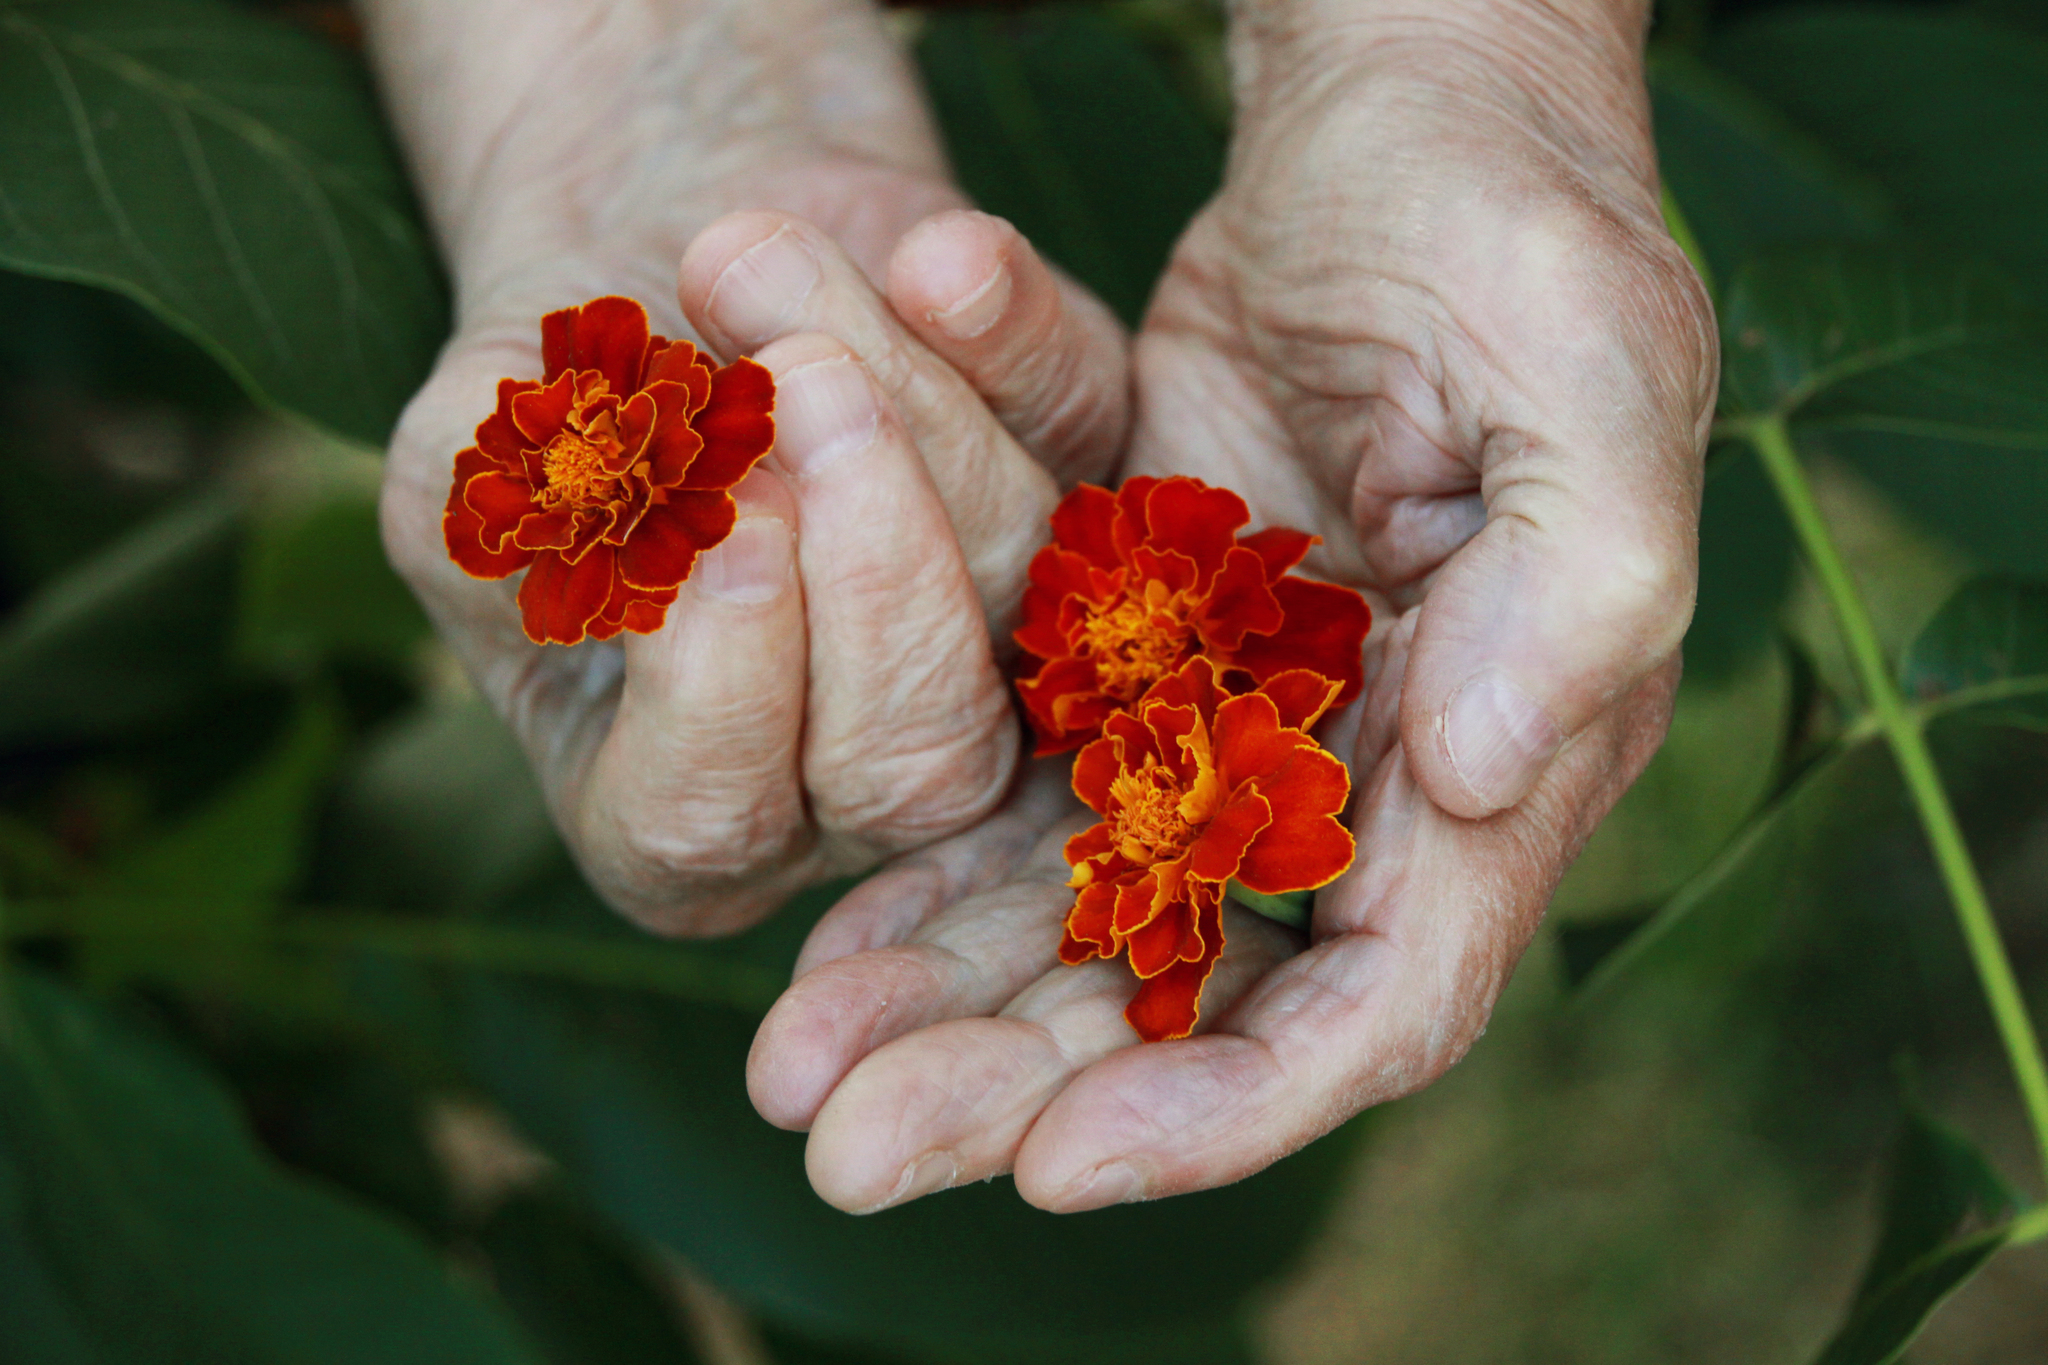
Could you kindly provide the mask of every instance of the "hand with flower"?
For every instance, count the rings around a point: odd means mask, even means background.
[[[457,332],[393,437],[382,510],[388,548],[481,692],[519,734],[570,847],[600,894],[641,923],[673,933],[729,932],[767,913],[802,886],[975,825],[1009,792],[1020,753],[1008,682],[991,640],[1006,637],[1060,483],[1103,473],[1127,429],[1126,342],[1105,308],[1046,268],[1007,224],[961,208],[899,48],[865,0],[712,5],[665,0],[478,0],[458,5],[372,0],[362,8],[370,54],[453,273]]]

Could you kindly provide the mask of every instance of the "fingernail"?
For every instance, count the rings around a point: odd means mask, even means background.
[[[834,359],[805,364],[781,376],[778,383],[775,450],[782,467],[799,476],[813,474],[835,460],[872,443],[882,414],[874,388],[864,370],[852,360]]]
[[[783,227],[730,262],[717,278],[705,306],[710,321],[739,349],[752,349],[788,331],[822,276],[818,259],[794,229]]]
[[[1492,810],[1505,809],[1521,799],[1540,776],[1562,743],[1562,731],[1534,699],[1494,669],[1468,680],[1447,704],[1440,725],[1448,760],[1455,773],[1477,799]]]
[[[905,1168],[895,1187],[887,1198],[863,1212],[879,1211],[952,1186],[959,1179],[958,1157],[948,1148],[927,1153]]]
[[[1113,1162],[1098,1168],[1092,1175],[1076,1185],[1062,1207],[1067,1211],[1079,1212],[1132,1202],[1144,1198],[1144,1186],[1136,1170],[1127,1163]]]
[[[694,578],[701,592],[714,599],[741,605],[756,605],[773,599],[788,587],[793,566],[791,535],[785,522],[773,516],[755,516],[740,520],[725,540],[703,555],[695,569]]]
[[[1006,263],[999,261],[993,271],[983,280],[966,288],[952,304],[943,309],[931,311],[928,315],[931,322],[949,337],[958,341],[970,340],[983,334],[996,324],[1008,305],[1012,291],[1011,276]]]

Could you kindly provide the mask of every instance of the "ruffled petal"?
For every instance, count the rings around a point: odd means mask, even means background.
[[[1116,512],[1111,525],[1112,550],[1117,563],[1126,563],[1137,546],[1146,542],[1149,537],[1149,528],[1145,508],[1150,493],[1162,480],[1149,476],[1137,476],[1124,481],[1115,493]]]
[[[468,479],[462,488],[462,499],[479,518],[482,543],[488,550],[501,551],[506,548],[524,519],[539,510],[532,497],[532,489],[523,478],[502,472],[494,466]],[[537,548],[528,544],[521,548]]]
[[[1161,583],[1171,593],[1192,592],[1204,578],[1201,568],[1192,557],[1179,550],[1151,545],[1139,545],[1130,551],[1130,563],[1135,587],[1140,584]]]
[[[1051,528],[1055,545],[1080,556],[1088,563],[1106,571],[1116,569],[1120,563],[1111,532],[1117,512],[1117,497],[1106,489],[1092,484],[1080,484],[1066,495],[1051,515]]]
[[[1213,734],[1218,775],[1226,791],[1234,792],[1249,782],[1260,782],[1262,790],[1275,791],[1271,781],[1301,747],[1316,748],[1314,739],[1300,731],[1281,727],[1275,702],[1263,693],[1255,692],[1223,700],[1217,709]]]
[[[1235,531],[1250,520],[1249,510],[1242,497],[1227,489],[1211,487],[1184,475],[1160,480],[1144,503],[1149,543],[1156,548],[1176,550],[1188,556],[1195,565],[1204,584],[1222,567],[1226,553],[1236,544]]]
[[[521,518],[512,535],[512,544],[527,550],[566,550],[575,543],[576,519],[573,509],[557,508],[551,511],[535,511]]]
[[[1288,576],[1272,586],[1285,615],[1280,629],[1268,636],[1247,635],[1231,661],[1260,681],[1287,669],[1307,668],[1342,684],[1335,705],[1345,706],[1363,690],[1362,648],[1371,623],[1371,610],[1361,595],[1349,588]]]
[[[1085,556],[1057,544],[1042,547],[1034,556],[1028,572],[1029,585],[1023,603],[1023,623],[1014,634],[1019,646],[1047,660],[1069,652],[1069,632],[1085,613],[1087,605],[1098,601],[1094,590],[1096,576]],[[1078,604],[1078,610],[1069,610],[1069,604]]]
[[[511,418],[519,434],[535,449],[546,447],[560,433],[572,410],[576,395],[573,374],[564,373],[544,386],[513,394],[511,401]]]
[[[646,634],[659,630],[664,623],[667,611],[677,598],[676,589],[640,593],[627,603],[621,622],[625,630],[635,633]]]
[[[643,389],[651,389],[656,383],[673,382],[685,389],[683,404],[686,415],[700,410],[709,397],[713,368],[711,360],[688,341],[673,341],[661,346],[651,346],[649,358],[641,381]]]
[[[610,546],[600,545],[573,566],[553,551],[538,555],[521,586],[518,598],[527,637],[537,643],[577,644],[585,638],[587,625],[603,608],[611,596],[616,555]]]
[[[1184,902],[1176,902],[1127,937],[1130,968],[1141,978],[1152,978],[1183,959],[1199,959],[1204,944],[1196,926],[1196,914],[1193,907]]]
[[[525,468],[524,458],[527,445],[512,418],[512,403],[519,394],[537,391],[543,386],[537,382],[504,379],[499,382],[497,407],[477,428],[475,434],[477,446],[482,452],[509,472]]]
[[[489,580],[501,579],[527,566],[533,559],[533,553],[512,546],[497,551],[486,547],[483,520],[464,500],[465,485],[479,474],[496,471],[497,465],[476,448],[467,448],[456,456],[454,477],[443,517],[444,542],[452,560],[472,577]]]
[[[1273,818],[1246,849],[1235,878],[1254,891],[1273,894],[1312,889],[1327,884],[1348,869],[1356,856],[1355,841],[1338,816],[1349,793],[1349,777],[1342,763],[1322,749],[1310,747],[1298,750],[1273,778],[1259,785],[1272,807]]]
[[[1102,737],[1090,743],[1076,756],[1072,778],[1072,789],[1076,797],[1099,815],[1107,811],[1111,783],[1124,767],[1124,742],[1118,738]],[[1073,845],[1069,844],[1069,862],[1073,861]]]
[[[1237,874],[1246,851],[1258,834],[1272,823],[1273,809],[1253,782],[1233,794],[1228,801],[1208,822],[1188,852],[1189,870],[1193,877],[1216,883],[1226,882]]]
[[[672,589],[688,577],[698,554],[719,544],[730,532],[736,517],[736,505],[729,494],[722,492],[670,492],[668,501],[650,507],[618,554],[621,576],[635,588],[646,590]]]
[[[648,356],[650,335],[646,310],[634,300],[607,295],[578,306],[545,315],[542,320],[543,363],[550,383],[563,373],[597,370],[604,376],[613,394],[625,397],[640,388],[640,371]]]
[[[1070,866],[1078,869],[1083,864],[1110,854],[1114,849],[1109,826],[1106,822],[1099,822],[1068,838],[1064,847],[1064,855]]]
[[[691,422],[703,439],[703,450],[689,466],[681,487],[692,489],[728,489],[738,482],[773,445],[774,382],[771,374],[753,360],[742,358],[714,373],[708,400]]]
[[[1307,731],[1335,704],[1342,685],[1337,681],[1307,669],[1290,669],[1274,675],[1259,684],[1258,691],[1273,700],[1281,727]]]
[[[1200,1019],[1199,1002],[1202,990],[1224,947],[1220,910],[1220,897],[1212,893],[1195,900],[1197,930],[1202,942],[1200,955],[1192,961],[1182,960],[1143,982],[1124,1014],[1143,1041],[1154,1042],[1187,1037]]]
[[[1272,527],[1253,534],[1239,537],[1236,545],[1250,550],[1259,556],[1265,566],[1267,582],[1275,582],[1299,563],[1311,547],[1319,543],[1321,538],[1292,528]]]
[[[1102,882],[1083,888],[1066,920],[1066,941],[1062,943],[1061,959],[1071,965],[1095,956],[1114,957],[1118,946],[1111,927],[1112,911],[1119,890],[1114,883]],[[1078,959],[1068,956],[1068,942],[1087,949]]]
[[[601,458],[601,466],[612,475],[623,475],[644,458],[651,458],[647,447],[657,422],[658,411],[656,398],[644,391],[632,395],[618,410],[615,424],[621,447],[616,452]]]
[[[1207,646],[1227,654],[1236,651],[1248,633],[1269,634],[1279,629],[1286,619],[1279,601],[1268,585],[1263,562],[1253,551],[1234,546],[1226,552],[1221,568],[1215,574],[1195,620],[1196,629]]]
[[[1076,749],[1095,737],[1104,719],[1115,710],[1114,704],[1097,691],[1094,665],[1088,661],[1067,657],[1050,660],[1033,677],[1017,681],[1017,691],[1037,738],[1035,753],[1041,757]]]
[[[684,385],[664,380],[650,384],[641,396],[649,401],[653,416],[650,435],[643,455],[649,463],[648,480],[653,486],[667,488],[679,485],[704,446],[703,437],[689,424],[692,411],[692,394]]]

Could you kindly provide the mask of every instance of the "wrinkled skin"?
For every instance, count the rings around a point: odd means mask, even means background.
[[[1228,948],[1204,995],[1203,1032],[1183,1042],[1138,1047],[1120,1014],[1134,987],[1121,965],[1055,966],[1066,879],[1060,841],[1086,823],[1056,759],[1033,767],[994,814],[949,820],[965,830],[896,860],[830,911],[805,946],[792,987],[761,1027],[748,1071],[755,1103],[772,1122],[808,1130],[812,1184],[837,1206],[866,1211],[1008,1169],[1031,1203],[1067,1211],[1203,1188],[1249,1175],[1365,1107],[1426,1085],[1476,1039],[1564,867],[1662,740],[1692,597],[1701,454],[1715,386],[1713,331],[1704,293],[1660,225],[1640,65],[1643,8],[1630,0],[1442,0],[1407,16],[1381,0],[1246,0],[1233,19],[1239,124],[1223,191],[1187,230],[1135,346],[1127,473],[1190,473],[1244,493],[1259,524],[1297,524],[1326,538],[1307,568],[1366,589],[1380,618],[1367,648],[1366,696],[1323,733],[1352,769],[1359,863],[1319,895],[1310,939],[1227,908]],[[742,328],[715,318],[730,263],[796,225],[745,214],[713,227],[684,260],[682,301],[715,349],[745,348],[795,374],[828,332],[869,366],[890,402],[878,422],[923,456],[969,565],[990,564],[984,527],[946,494],[957,434],[1000,422],[1049,467],[1075,470],[1120,423],[1092,313],[990,219],[945,217],[903,237],[887,267],[887,295],[763,287]],[[897,351],[912,344],[972,385],[896,383]],[[875,271],[845,228],[822,219],[811,250],[838,282],[828,231]],[[970,576],[998,623],[1010,599],[999,569]],[[647,919],[698,932],[745,918],[713,910]],[[809,705],[829,708],[834,687],[813,653]],[[814,640],[832,610],[806,576]],[[686,726],[690,703],[669,702],[668,725]],[[753,200],[818,218],[815,205]]]
[[[647,927],[688,935],[729,932],[759,919],[800,887],[973,826],[1012,788],[1021,742],[990,628],[1002,639],[1061,483],[1105,474],[1127,427],[1126,341],[1105,308],[1040,265],[1007,225],[961,210],[900,48],[860,0],[670,3],[659,0],[378,0],[363,9],[372,55],[457,286],[457,332],[393,437],[382,506],[387,548],[480,689],[524,742],[561,829],[596,889]],[[601,646],[537,648],[522,636],[512,582],[475,582],[448,561],[437,530],[453,457],[491,407],[498,377],[538,378],[541,313],[610,292],[648,303],[656,331],[699,338],[728,360],[745,351],[773,371],[780,387],[778,449],[734,491],[741,508],[732,537],[702,560],[661,631]],[[942,360],[899,320],[875,282],[928,334],[987,328],[989,259],[1019,262],[992,340],[969,337]],[[679,294],[676,266],[695,240]]]

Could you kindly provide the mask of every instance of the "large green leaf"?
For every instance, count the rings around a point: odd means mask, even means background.
[[[1818,1356],[1817,1365],[1888,1365],[1897,1360],[1932,1313],[2005,1243],[2009,1234],[2006,1223],[2017,1209],[2017,1197],[1971,1144],[1942,1125],[1918,1113],[1911,1113],[1899,1144],[1880,1237],[1843,1327]],[[1973,1218],[1990,1226],[1965,1235],[1965,1225]]]
[[[283,1172],[255,1148],[220,1086],[166,1043],[134,1031],[38,977],[19,972],[0,981],[0,1334],[10,1363],[46,1365],[536,1365],[517,1333],[421,1244],[365,1210]]]
[[[929,17],[918,46],[919,59],[959,182],[982,207],[1010,220],[1045,253],[1096,292],[1130,324],[1138,320],[1175,239],[1220,180],[1223,150],[1213,130],[1173,87],[1159,61],[1111,21],[1083,6],[1062,3],[1015,15],[939,13]]]
[[[446,329],[446,295],[364,74],[349,58],[303,33],[219,0],[9,0],[0,14],[0,267],[107,287],[135,298],[207,348],[257,396],[361,442],[379,444],[423,376]]]
[[[1833,5],[1789,9],[1737,26],[1709,47],[1708,59],[1765,100],[1831,154],[1879,185],[1904,226],[1921,238],[1995,261],[2026,283],[2037,302],[2048,301],[2048,99],[2048,42],[1950,14],[1901,6]]]
[[[229,626],[227,611],[239,528],[237,500],[218,492],[204,494],[157,517],[43,587],[8,623],[0,639],[0,748],[103,737],[187,707],[221,681],[220,658]]]
[[[1901,686],[1908,697],[1944,712],[1954,712],[1978,723],[2040,728],[2048,725],[2048,585],[1985,576],[1964,584],[1912,642],[1900,664]]]

